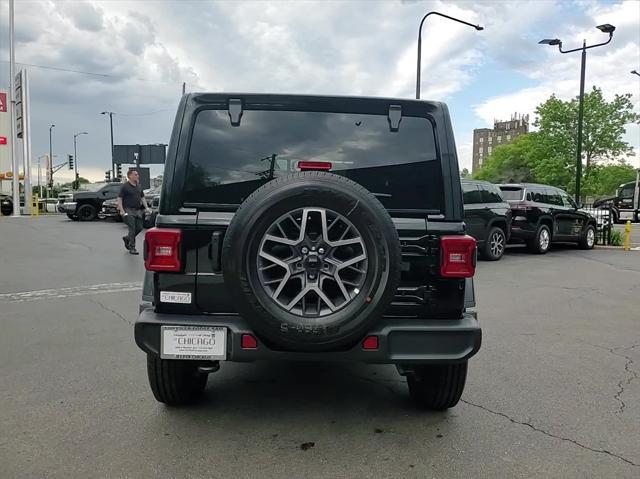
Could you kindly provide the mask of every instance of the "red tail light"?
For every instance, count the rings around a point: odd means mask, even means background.
[[[150,271],[165,272],[180,272],[182,267],[180,255],[181,230],[177,229],[153,228],[148,230],[145,236],[145,268]]]
[[[517,203],[511,203],[511,209],[517,211],[526,211],[531,208],[530,204],[526,202],[521,202]]]
[[[362,344],[362,348],[365,350],[377,350],[379,346],[378,338],[379,337],[371,335],[373,336],[368,336],[363,340]]]
[[[476,240],[470,236],[466,235],[462,236],[443,236],[440,241],[441,253],[441,265],[440,272],[442,277],[449,278],[466,278],[473,277],[475,273],[476,259]]]
[[[257,340],[253,335],[249,334],[242,334],[241,339],[241,348],[244,349],[257,349],[258,345]]]
[[[321,171],[330,171],[332,168],[332,162],[306,161],[298,161],[298,168],[303,171],[310,171],[314,170]]]

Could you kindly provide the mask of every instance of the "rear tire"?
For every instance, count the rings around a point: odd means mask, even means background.
[[[191,361],[161,359],[156,356],[147,354],[147,371],[150,386],[156,400],[170,406],[179,406],[193,403],[202,397],[208,378],[207,374],[198,372],[197,364]]]
[[[495,261],[500,260],[504,253],[506,242],[506,236],[504,231],[498,227],[492,227],[488,234],[481,252],[482,258],[488,261]]]
[[[467,373],[467,361],[461,363],[427,366],[420,366],[415,368],[412,374],[407,377],[407,381],[411,398],[416,405],[422,408],[430,410],[441,411],[456,406],[460,399],[464,389]]]
[[[545,225],[540,225],[537,231],[533,240],[527,242],[527,246],[529,250],[533,253],[538,254],[546,254],[550,248],[551,242],[551,235],[549,227]]]
[[[79,207],[76,214],[79,221],[94,221],[97,217],[97,212],[96,208],[89,204],[86,204]]]
[[[589,250],[593,248],[595,244],[596,234],[596,228],[592,225],[588,225],[582,238],[579,243],[581,249]]]

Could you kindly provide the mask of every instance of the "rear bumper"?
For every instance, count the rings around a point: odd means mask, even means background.
[[[325,352],[295,352],[275,350],[268,347],[259,340],[257,349],[241,349],[241,334],[254,334],[247,323],[240,316],[206,316],[158,314],[151,309],[143,309],[135,325],[135,341],[142,350],[153,355],[160,355],[161,325],[181,326],[218,326],[227,328],[227,361],[248,362],[259,360],[326,361],[354,361],[379,364],[412,364],[451,363],[466,360],[478,352],[481,344],[481,329],[474,313],[466,313],[460,320],[384,319],[365,336],[374,335],[378,337],[378,350],[364,350],[360,342],[349,350]]]

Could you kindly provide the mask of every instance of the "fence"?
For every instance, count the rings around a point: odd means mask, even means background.
[[[596,244],[603,245],[611,245],[611,235],[613,227],[612,219],[614,216],[610,205],[598,205],[594,207],[593,204],[586,204],[580,209],[592,216],[596,219]]]

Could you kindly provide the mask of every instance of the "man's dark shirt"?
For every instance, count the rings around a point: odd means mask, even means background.
[[[122,199],[122,207],[125,209],[139,209],[143,208],[141,198],[145,196],[140,185],[133,186],[131,183],[127,182],[122,185],[122,186],[118,196]]]

